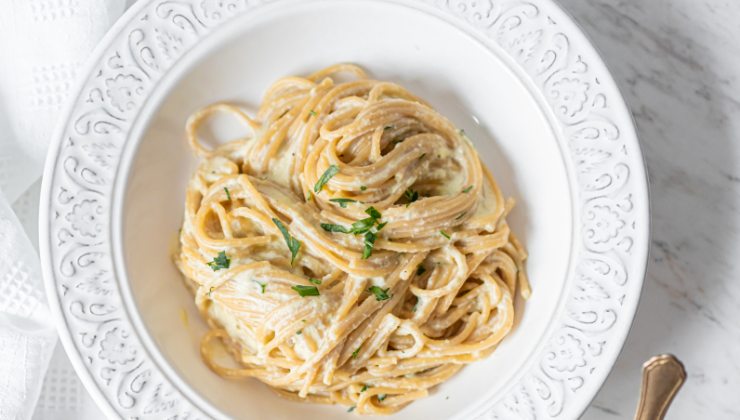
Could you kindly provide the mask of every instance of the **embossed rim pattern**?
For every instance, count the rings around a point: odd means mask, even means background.
[[[571,173],[576,207],[577,244],[564,301],[542,347],[522,374],[498,396],[477,406],[471,417],[505,419],[574,418],[581,414],[605,379],[622,346],[636,310],[646,266],[649,228],[647,182],[640,149],[629,112],[604,64],[577,26],[552,0],[394,0],[405,5],[444,16],[493,47],[504,51],[539,90],[549,108]],[[149,358],[124,305],[112,261],[112,195],[124,146],[131,128],[149,94],[180,57],[230,19],[268,4],[292,0],[224,0],[216,3],[199,0],[154,0],[135,4],[102,41],[92,56],[65,113],[47,157],[40,206],[40,249],[49,303],[57,316],[60,338],[82,381],[104,411],[110,416],[137,417],[199,418],[207,416]]]

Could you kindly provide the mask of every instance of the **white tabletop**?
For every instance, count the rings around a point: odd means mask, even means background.
[[[650,263],[639,309],[631,332],[613,372],[582,419],[603,420],[632,418],[639,390],[641,364],[653,354],[672,352],[684,362],[689,378],[668,412],[667,419],[738,419],[740,414],[737,398],[740,383],[740,2],[730,0],[559,0],[584,28],[609,66],[633,113],[648,166],[651,184],[652,241]]]

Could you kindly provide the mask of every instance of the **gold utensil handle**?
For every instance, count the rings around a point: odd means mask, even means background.
[[[652,358],[643,365],[643,374],[640,398],[635,416],[635,420],[662,420],[668,408],[674,397],[686,379],[686,373],[683,365],[674,355],[664,354]]]

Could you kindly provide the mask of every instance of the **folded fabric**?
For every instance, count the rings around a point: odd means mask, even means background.
[[[0,189],[10,204],[40,176],[50,140],[61,109],[74,85],[78,69],[98,42],[121,14],[128,3],[124,0],[85,0],[63,1],[13,0],[0,0],[0,100]]]
[[[34,409],[44,375],[56,341],[56,334],[45,300],[37,255],[10,206],[0,193],[0,348],[2,352],[0,359],[0,419],[29,418]]]

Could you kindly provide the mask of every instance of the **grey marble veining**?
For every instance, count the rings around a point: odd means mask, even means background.
[[[648,167],[651,185],[652,239],[650,265],[634,326],[612,373],[583,418],[587,420],[629,418],[633,416],[639,391],[641,364],[653,354],[672,352],[684,362],[689,378],[668,413],[667,419],[740,419],[740,305],[740,0],[559,0],[590,37],[609,66],[633,113]]]

